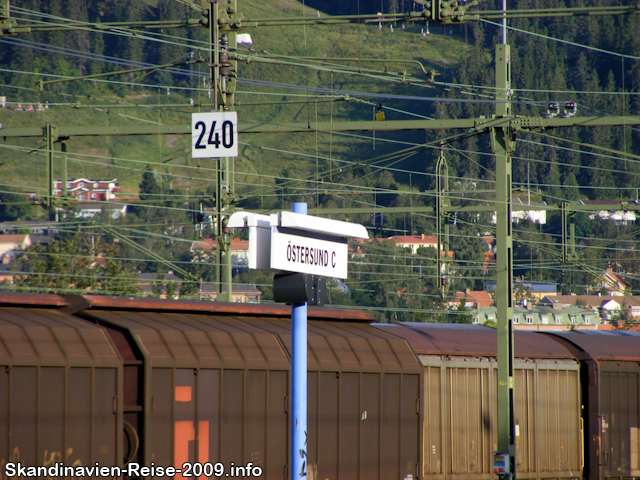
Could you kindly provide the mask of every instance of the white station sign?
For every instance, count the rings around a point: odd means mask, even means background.
[[[271,238],[270,264],[272,269],[311,274],[343,279],[347,279],[348,245],[345,238],[342,243],[326,238],[314,238],[296,233],[292,229],[285,234],[280,227],[272,227]]]
[[[249,227],[249,268],[305,273],[343,279],[347,279],[348,249],[347,238],[368,239],[368,232],[362,225],[289,212],[283,212],[269,216],[243,212],[237,212],[230,217],[227,227],[232,228]]]
[[[205,113],[192,113],[192,158],[234,157],[238,156],[238,125],[237,112],[209,112]]]

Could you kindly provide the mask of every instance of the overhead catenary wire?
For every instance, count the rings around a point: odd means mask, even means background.
[[[507,29],[514,31],[556,42],[581,48],[582,49],[598,52],[612,56],[635,60],[640,60],[640,56],[634,56],[605,50],[577,43],[559,39],[546,35],[533,32],[508,25]],[[481,22],[495,26],[501,26],[503,25],[489,20],[480,19]]]
[[[575,168],[585,168],[598,169],[595,167],[577,166],[569,164],[565,164],[568,166],[571,166]],[[177,168],[191,168],[195,169],[202,170],[202,167],[197,167],[177,166]],[[15,148],[22,148],[20,147],[16,147],[4,146],[4,148],[10,148],[8,149]],[[565,147],[554,146],[550,146],[553,148],[563,148]],[[595,154],[592,152],[579,152],[582,153]],[[591,188],[586,186],[582,186],[578,188]],[[614,170],[609,169],[605,171],[611,171],[616,172]],[[534,159],[531,161],[543,161],[539,160]],[[138,161],[138,163],[146,163],[142,161]],[[116,168],[123,168],[119,166],[116,166]],[[185,178],[194,178],[192,177],[182,177]],[[135,160],[127,160],[131,161],[136,162]],[[481,154],[483,152],[475,152]],[[473,180],[480,180],[478,179],[470,179]],[[562,162],[558,164],[563,165]],[[127,159],[121,159],[126,161]],[[215,169],[211,170],[215,172]],[[204,177],[203,180],[207,180]],[[112,158],[110,157],[104,157],[107,158]],[[383,166],[379,168],[384,168]],[[598,188],[603,188],[602,186]],[[614,188],[613,186],[609,188]],[[526,142],[526,140],[522,140]],[[514,157],[517,158],[519,157]],[[616,157],[611,157],[614,158]]]

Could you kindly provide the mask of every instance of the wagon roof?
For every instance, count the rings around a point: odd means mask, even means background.
[[[487,356],[492,357],[497,356],[497,334],[495,329],[477,325],[428,323],[407,323],[396,324],[373,324],[375,327],[396,335],[407,340],[415,352],[420,355]],[[566,348],[549,338],[534,332],[520,331],[514,331],[514,338],[515,343],[514,350],[515,357],[524,358],[553,358],[562,359],[575,357]]]
[[[117,367],[121,361],[106,332],[101,328],[73,317],[57,309],[45,308],[28,308],[20,306],[0,306],[0,366],[45,366],[68,367]]]
[[[598,360],[623,361],[640,361],[640,332],[618,331],[573,331],[571,332],[545,332],[552,338],[561,339],[577,347],[589,357]]]

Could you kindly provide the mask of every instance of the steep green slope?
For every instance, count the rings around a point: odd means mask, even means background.
[[[430,25],[430,36],[420,35],[427,25],[391,25],[316,25],[246,29],[253,37],[253,51],[241,46],[239,53],[251,56],[238,67],[237,109],[240,119],[274,123],[372,119],[375,113],[384,112],[387,119],[425,118],[466,118],[492,114],[493,52],[499,37],[497,27],[479,22],[453,28]],[[24,35],[3,41],[0,53],[2,92],[13,103],[50,105],[43,111],[0,110],[0,122],[5,127],[60,125],[131,125],[188,124],[192,112],[210,110],[206,64],[194,65],[180,72],[170,71],[115,76],[107,81],[84,81],[52,85],[41,92],[34,88],[37,76],[18,72],[39,73],[43,79],[118,70],[129,66],[100,62],[88,53],[110,56],[113,63],[122,60],[161,64],[184,58],[207,58],[205,29],[166,30],[159,43],[143,40],[144,34],[133,37],[89,34],[85,32]],[[235,162],[236,191],[244,208],[287,209],[292,201],[306,201],[310,207],[432,206],[436,149],[396,156],[404,148],[445,137],[449,133],[399,132],[391,134],[310,132],[303,134],[242,135],[240,155]],[[523,19],[509,23],[520,30],[509,34],[513,57],[514,110],[521,115],[544,115],[548,102],[577,102],[580,115],[638,114],[640,38],[637,34],[640,16],[611,18]],[[212,266],[193,267],[189,240],[195,236],[183,203],[186,195],[212,193],[216,162],[191,159],[189,137],[136,137],[72,138],[69,142],[69,177],[117,177],[126,195],[137,196],[143,170],[149,165],[162,204],[137,209],[120,227],[162,256],[179,262],[209,282],[213,276]],[[556,136],[519,134],[513,162],[514,188],[533,191],[530,200],[551,203],[589,199],[633,199],[640,184],[639,129],[580,129],[539,133]],[[370,244],[349,275],[350,294],[333,290],[333,303],[381,308],[388,319],[426,318],[438,309],[440,289],[433,252],[420,252],[419,257],[398,251],[392,244]],[[590,279],[578,266],[558,265],[552,246],[560,240],[560,217],[549,214],[547,225],[519,224],[515,230],[515,270],[527,278],[561,282],[567,292],[590,289]],[[493,195],[494,163],[487,135],[448,144],[443,148],[449,167],[453,205],[488,204]],[[63,5],[52,0],[15,0],[12,5],[90,21],[154,20],[195,18],[198,14],[174,1],[86,0],[87,10],[71,11],[72,0]],[[481,288],[492,272],[484,270],[479,234],[491,233],[490,215],[462,213],[452,220],[451,250],[455,252],[448,289]],[[3,140],[0,151],[0,176],[3,190],[18,186],[26,192],[46,193],[47,166],[43,140]],[[435,232],[433,216],[411,213],[373,216],[368,213],[348,218],[370,226],[376,236]],[[318,16],[324,13],[289,0],[239,1],[239,11],[247,18]],[[610,264],[632,273],[629,279],[639,285],[634,239],[627,245],[599,250],[588,260],[599,266]],[[576,234],[586,243],[628,233],[633,227],[589,220],[583,214]],[[132,251],[124,251],[136,270],[147,271],[163,268]],[[551,8],[559,3],[548,0],[519,0],[509,8]],[[434,85],[422,83],[427,77],[416,65],[402,60],[416,60],[440,73]],[[384,0],[381,10],[412,7],[406,0]],[[270,283],[255,272],[242,277],[243,282]],[[352,13],[359,0],[341,4],[339,13]],[[383,162],[371,167],[370,160],[387,155]],[[71,49],[64,54],[53,52],[53,46]],[[403,82],[397,74],[404,70],[411,81]],[[529,198],[529,191],[520,191],[514,197]],[[37,42],[29,45],[14,43],[23,40]],[[359,71],[344,72],[345,65]]]
[[[372,104],[385,103],[383,95],[434,95],[434,90],[412,87],[365,76],[313,70],[295,65],[302,63],[292,58],[276,59],[272,56],[347,57],[389,59],[388,63],[357,63],[360,68],[396,72],[403,70],[422,79],[426,76],[412,65],[397,63],[393,60],[419,60],[428,68],[456,64],[465,56],[466,46],[452,37],[441,34],[423,38],[415,27],[403,29],[398,24],[392,34],[386,26],[345,25],[341,26],[305,26],[250,29],[257,56],[281,62],[285,65],[267,65],[256,62],[239,64],[240,82],[235,102],[252,106],[237,106],[240,119],[279,122],[340,119],[369,120],[373,114]],[[41,112],[0,110],[0,122],[6,127],[61,125],[141,125],[189,123],[191,112],[208,109],[161,105],[208,104],[210,100],[201,79],[190,77],[163,78],[151,75],[146,77],[132,75],[125,80],[139,83],[167,81],[170,88],[152,89],[91,81],[82,81],[46,87],[44,93],[29,89],[29,82],[35,83],[33,76],[24,76],[26,90],[7,90],[9,102],[21,101],[24,105],[49,104],[49,108]],[[136,193],[141,171],[148,162],[174,188],[203,190],[212,183],[211,163],[189,159],[189,139],[174,137],[96,137],[88,139],[73,139],[67,144],[70,155],[69,177],[117,177],[125,192]],[[293,169],[299,176],[311,174],[326,163],[303,155],[336,159],[325,168],[339,167],[339,160],[359,158],[390,151],[379,139],[373,152],[371,141],[355,141],[335,135],[251,135],[241,139],[244,145],[236,164],[238,187],[242,191],[242,184],[272,183],[288,169]],[[10,142],[21,149],[4,149],[3,177],[11,179],[11,184],[42,192],[46,190],[46,157],[42,154],[42,141],[26,141]],[[317,13],[296,2],[275,1],[257,3],[240,1],[239,8],[246,18],[307,15]],[[305,87],[335,90],[336,96],[343,90],[380,94],[382,98],[364,97],[365,102],[327,102]],[[297,86],[299,90],[247,83],[252,80]],[[427,103],[411,109],[427,115],[433,111]],[[120,108],[125,105],[138,103],[157,106],[161,108]],[[178,54],[194,51],[196,57],[205,57],[207,52],[180,48]],[[206,67],[195,65],[190,72],[206,76]],[[276,102],[306,99],[308,103],[280,104]],[[395,138],[420,140],[420,136],[395,135]],[[386,111],[387,118],[400,118],[402,114]],[[396,108],[411,107],[408,103],[393,103]],[[204,31],[189,36],[200,38],[206,36]],[[29,39],[35,36],[24,35],[19,38]],[[34,50],[35,56],[47,54]],[[72,32],[56,34],[74,36]],[[122,81],[121,76],[108,79]]]

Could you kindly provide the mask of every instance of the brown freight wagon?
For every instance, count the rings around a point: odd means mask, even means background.
[[[53,295],[28,295],[12,294],[10,302],[4,294],[0,303],[0,478],[4,479],[6,463],[20,463],[27,466],[55,467],[55,463],[62,462],[66,465],[91,465],[98,461],[101,465],[119,465],[122,451],[122,403],[120,393],[122,386],[122,363],[106,332],[102,329],[76,318],[65,312],[69,304],[61,297]]]
[[[308,446],[309,463],[315,479],[359,479],[368,480],[407,479],[419,477],[419,446],[420,430],[419,404],[421,393],[421,367],[406,341],[371,327],[367,324],[350,321],[339,322],[322,320],[323,309],[309,309],[309,318],[319,318],[308,323]],[[284,319],[246,318],[247,323],[278,335],[289,352],[291,344],[290,321]],[[346,320],[353,320],[356,315],[370,321],[374,318],[362,312],[350,310],[340,311],[324,309],[324,314],[339,315]]]
[[[288,427],[290,350],[290,307],[99,297],[0,293],[0,376],[0,461],[44,466],[59,461],[79,465],[122,465],[128,461],[167,466],[179,465],[184,461],[221,462],[226,466],[252,463],[263,468],[262,478],[288,479]],[[370,324],[374,317],[362,311],[309,308],[309,409],[307,461],[309,474],[321,479],[492,479],[492,453],[496,446],[496,330],[475,326],[432,324]],[[640,477],[638,462],[640,335],[631,333],[515,332],[517,453],[518,479],[585,478],[592,480]],[[584,445],[581,420],[587,428]],[[583,448],[588,462],[583,472]]]
[[[92,343],[108,351],[117,383],[96,374],[88,385],[97,390],[90,399],[83,393],[87,385],[64,384],[66,401],[78,411],[66,413],[69,433],[74,429],[96,435],[109,424],[113,435],[104,437],[112,457],[96,456],[103,451],[92,438],[81,437],[85,454],[77,460],[83,464],[100,460],[101,465],[121,465],[129,460],[144,465],[179,466],[184,462],[220,462],[227,468],[251,463],[262,468],[262,479],[288,479],[288,431],[290,351],[290,308],[284,306],[250,305],[87,296],[73,297],[0,294],[0,308],[24,310],[24,302],[38,302],[47,329],[56,328],[58,316],[77,329],[84,329],[101,339]],[[419,411],[422,367],[406,341],[368,326],[373,317],[361,311],[309,308],[309,373],[308,470],[321,479],[359,479],[416,478],[421,430]],[[36,429],[12,422],[2,433],[4,441],[12,436],[24,439],[27,462],[41,466],[43,450],[51,452],[48,444],[40,448]],[[48,409],[43,400],[20,408],[19,413],[29,421],[38,423]],[[95,353],[76,350],[78,363],[91,368]],[[15,383],[7,385],[8,397],[16,396]],[[17,318],[18,328],[27,329],[25,319]],[[81,412],[91,412],[91,418],[77,415]],[[43,356],[33,360],[38,369]],[[32,384],[33,373],[25,382]]]
[[[395,325],[375,323],[375,327],[408,340],[424,367],[424,392],[422,400],[423,444],[423,478],[435,480],[465,480],[498,478],[493,472],[493,453],[497,448],[497,341],[495,329],[480,326],[447,324],[403,323]],[[582,478],[582,453],[580,411],[580,376],[579,365],[567,349],[540,334],[516,331],[515,336],[515,389],[516,457],[517,479]]]
[[[549,336],[556,339],[569,349],[582,363],[582,394],[584,401],[585,444],[586,456],[584,477],[591,480],[640,478],[640,333],[619,331],[586,332],[549,332]]]

